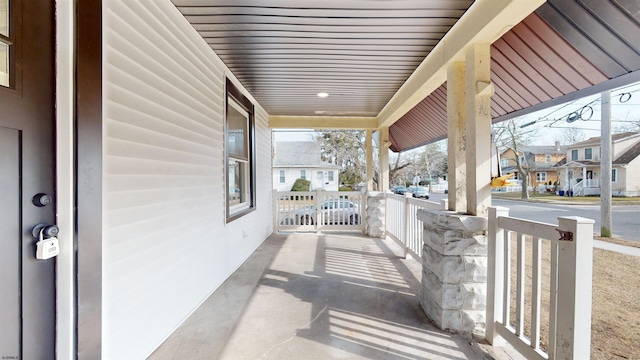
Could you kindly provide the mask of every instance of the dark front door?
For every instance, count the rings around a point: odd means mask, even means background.
[[[38,193],[48,194],[55,200],[54,111],[53,0],[0,0],[0,359],[55,359],[55,258],[40,261],[35,258],[35,241],[30,230],[38,223],[55,224],[55,201],[40,207],[33,204],[32,199]]]

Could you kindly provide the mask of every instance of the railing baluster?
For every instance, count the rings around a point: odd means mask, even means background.
[[[517,237],[517,272],[516,315],[516,335],[524,338],[524,326],[525,318],[524,320],[525,306],[525,257],[526,253],[525,238],[524,234],[518,232]]]
[[[510,325],[510,313],[511,275],[511,232],[506,229],[504,231],[504,263],[503,272],[504,270],[503,278],[504,282],[503,289],[503,319],[505,327]]]
[[[558,253],[558,244],[553,242],[551,243],[550,266],[551,271],[550,274],[550,302],[549,325],[549,347],[548,352],[550,360],[555,358],[556,341],[557,315],[557,283]]]
[[[531,304],[532,302],[531,311],[531,347],[536,350],[538,350],[540,345],[540,318],[541,296],[541,248],[542,242],[540,238],[534,237],[532,241],[532,295]]]

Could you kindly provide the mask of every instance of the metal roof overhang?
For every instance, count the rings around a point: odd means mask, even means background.
[[[640,27],[640,4],[633,0],[550,0],[532,13],[544,0],[411,0],[399,1],[325,0],[302,6],[295,0],[172,0],[179,10],[271,116],[273,126],[331,128],[372,128],[389,125],[393,151],[407,150],[446,137],[446,68],[451,61],[461,60],[466,45],[479,42],[491,43],[492,71],[495,93],[492,99],[492,116],[496,122],[577,98],[640,80],[640,37],[636,36]],[[315,96],[320,90],[332,94],[323,100]]]
[[[491,49],[491,66],[495,92],[492,98],[492,116],[495,123],[610,89],[640,81],[640,21],[640,5],[637,1],[571,0],[550,0],[500,39],[493,43]],[[391,150],[396,151],[406,150],[445,138],[447,134],[446,82],[390,127]]]

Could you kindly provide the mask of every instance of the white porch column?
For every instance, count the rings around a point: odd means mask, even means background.
[[[373,157],[372,134],[372,130],[367,128],[366,133],[365,143],[366,153],[366,177],[367,191],[373,191]]]
[[[466,159],[467,169],[466,176],[467,198],[467,214],[486,217],[491,203],[490,181],[491,173],[491,102],[490,97],[493,93],[493,85],[490,79],[490,44],[485,43],[471,45],[467,50],[465,55],[466,65],[465,69],[466,73]]]
[[[467,206],[466,177],[466,164],[465,141],[466,124],[465,121],[466,110],[465,99],[465,62],[455,62],[449,66],[447,76],[447,106],[448,128],[447,140],[448,152],[448,210],[458,212],[465,211]]]
[[[388,160],[389,142],[389,127],[383,127],[379,129],[379,169],[378,190],[382,192],[386,192],[389,188],[389,164]]]

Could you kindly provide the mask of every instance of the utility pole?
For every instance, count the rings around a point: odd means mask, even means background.
[[[612,198],[612,147],[611,124],[611,93],[608,89],[601,94],[601,148],[602,152],[601,163],[601,217],[601,228],[600,232],[603,237],[612,237],[612,218],[611,214]]]

